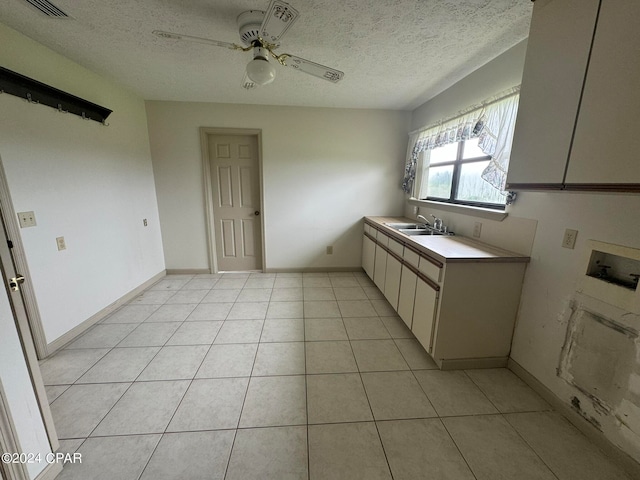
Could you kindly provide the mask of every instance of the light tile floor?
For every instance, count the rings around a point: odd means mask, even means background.
[[[440,372],[364,273],[271,274],[226,274],[214,275],[173,275],[165,278],[101,322],[41,365],[63,452],[82,452],[82,464],[67,465],[59,478],[88,480],[335,479],[497,479],[618,480],[628,477],[526,385],[506,369]]]

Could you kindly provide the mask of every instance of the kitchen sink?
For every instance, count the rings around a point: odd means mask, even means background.
[[[408,229],[398,229],[400,232],[410,236],[427,235],[443,235],[443,233],[438,231],[431,228],[410,228]]]
[[[425,235],[449,235],[452,233],[444,233],[440,231],[434,229],[430,226],[418,223],[386,223],[385,225],[394,229],[406,235],[412,236]]]
[[[386,223],[387,226],[398,230],[415,230],[419,229],[424,230],[425,228],[424,224],[404,223]]]

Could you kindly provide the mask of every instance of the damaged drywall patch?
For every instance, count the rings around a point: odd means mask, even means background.
[[[594,427],[601,431],[602,429],[600,422],[592,416],[587,413],[581,406],[581,402],[577,396],[573,396],[570,403],[575,411],[584,418],[587,422],[591,423]]]
[[[559,371],[560,377],[569,382],[594,401],[602,414],[607,414],[620,404],[628,392],[629,380],[636,363],[636,343],[638,332],[607,318],[578,307],[574,311],[568,326],[565,348],[562,353]]]
[[[617,431],[636,452],[640,445],[640,344],[638,331],[631,326],[637,321],[636,315],[621,310],[594,299],[578,294],[565,313],[568,318],[567,332],[557,371],[558,376],[572,386],[577,392],[569,399],[573,409],[600,431]]]

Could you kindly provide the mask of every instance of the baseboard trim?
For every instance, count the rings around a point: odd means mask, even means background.
[[[293,268],[268,268],[264,270],[264,273],[306,273],[329,272],[359,272],[363,271],[362,267],[358,266],[356,267],[315,267]]]
[[[167,275],[175,275],[196,274],[209,274],[211,273],[209,269],[167,269],[166,272]]]
[[[509,358],[507,368],[515,374],[529,386],[579,430],[609,457],[620,465],[625,471],[630,476],[634,479],[640,480],[640,464],[627,454],[612,443],[597,429],[557,396],[547,387],[523,367],[511,358]]]
[[[166,271],[163,270],[142,284],[132,290],[108,306],[98,312],[83,322],[67,332],[57,339],[47,345],[48,356],[52,355],[57,351],[69,343],[92,326],[110,314],[121,306],[134,298],[151,286],[166,276]]]
[[[63,465],[60,463],[51,463],[39,474],[38,474],[35,480],[52,480],[56,478],[59,473],[63,471]]]
[[[507,367],[508,357],[491,357],[489,358],[480,358],[458,359],[447,359],[435,360],[441,370],[455,370],[476,369],[499,368]]]

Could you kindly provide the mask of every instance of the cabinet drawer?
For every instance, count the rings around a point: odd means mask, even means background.
[[[387,247],[389,243],[390,237],[380,231],[377,231],[377,235],[376,237],[378,242],[386,247]]]
[[[404,251],[403,257],[405,261],[416,268],[418,268],[419,262],[420,257],[419,257],[418,253],[408,248],[405,248]]]
[[[403,255],[404,245],[400,243],[393,239],[389,239],[389,241],[388,246],[391,251],[395,253],[399,256],[402,257]]]
[[[375,230],[369,225],[365,223],[364,226],[364,232],[371,235],[375,237]]]
[[[421,272],[433,280],[438,283],[441,281],[441,276],[442,268],[436,265],[425,258],[420,256],[418,268],[420,272]]]

